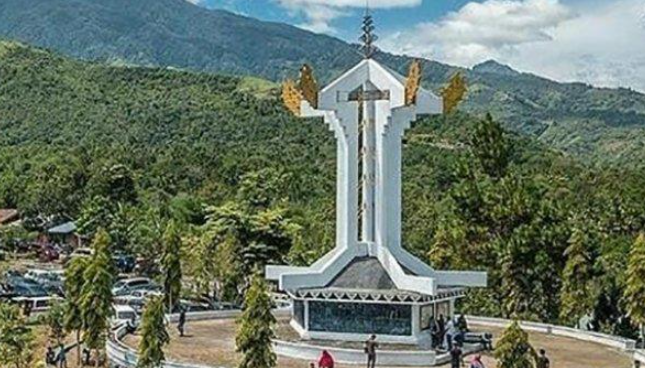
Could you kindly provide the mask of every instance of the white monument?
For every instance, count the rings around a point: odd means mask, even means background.
[[[322,117],[337,138],[337,217],[335,249],[309,267],[267,266],[266,277],[279,282],[279,289],[289,294],[294,303],[292,325],[303,339],[363,341],[371,334],[378,334],[380,341],[427,345],[431,338],[428,330],[431,320],[443,315],[446,319],[454,314],[454,300],[463,296],[466,287],[486,287],[487,274],[479,272],[437,271],[407,252],[401,244],[401,170],[402,138],[406,130],[420,115],[441,114],[443,99],[419,87],[420,71],[418,62],[413,65],[407,79],[372,59],[374,42],[372,19],[366,14],[363,26],[364,59],[318,93],[307,65],[303,69],[300,91],[293,90],[300,103],[290,107],[302,117]]]

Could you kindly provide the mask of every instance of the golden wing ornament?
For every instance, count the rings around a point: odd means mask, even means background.
[[[461,72],[457,72],[452,76],[448,85],[444,90],[442,94],[443,98],[443,114],[449,114],[455,110],[459,104],[464,98],[467,91],[467,86],[465,78]]]
[[[315,109],[318,107],[318,94],[319,88],[316,80],[313,73],[313,70],[308,64],[304,64],[300,71],[299,89],[302,93],[302,97]]]
[[[303,96],[293,80],[287,80],[283,83],[282,90],[282,97],[285,107],[295,115],[300,117],[301,113],[301,101],[303,100]]]
[[[417,94],[420,88],[422,70],[421,69],[421,65],[418,60],[414,60],[410,66],[405,88],[405,102],[406,106],[408,106],[416,104]]]

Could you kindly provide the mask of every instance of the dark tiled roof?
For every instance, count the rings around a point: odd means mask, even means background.
[[[372,290],[395,290],[396,286],[386,271],[377,258],[371,257],[360,257],[354,259],[345,269],[341,271],[331,283],[325,288],[349,289]]]
[[[2,224],[10,222],[18,219],[18,210],[14,209],[0,209],[0,224]]]

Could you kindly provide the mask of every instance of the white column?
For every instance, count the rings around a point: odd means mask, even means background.
[[[338,106],[334,115],[337,120],[334,124],[339,124],[340,128],[336,129],[337,133],[337,193],[336,206],[337,210],[336,225],[336,247],[357,247],[358,231],[358,150],[358,117],[357,110],[358,104],[354,102],[348,102]]]
[[[362,143],[363,147],[362,179],[363,183],[362,191],[363,197],[361,201],[362,205],[362,219],[361,240],[368,242],[374,242],[376,225],[375,220],[376,162],[377,159],[376,154],[377,149],[376,144],[376,133],[375,129],[376,123],[376,110],[375,101],[372,100],[363,102],[363,120],[361,123],[363,127]],[[369,83],[365,83],[363,90],[366,91],[374,90],[374,87]]]

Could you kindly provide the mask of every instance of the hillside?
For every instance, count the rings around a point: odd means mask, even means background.
[[[294,73],[304,61],[314,66],[321,80],[327,81],[357,61],[359,57],[355,46],[331,37],[315,34],[284,24],[268,23],[222,11],[214,11],[195,6],[184,0],[3,0],[0,4],[0,36],[55,50],[75,57],[103,61],[117,65],[131,64],[181,68],[238,75],[253,75],[276,81]],[[550,145],[594,162],[637,163],[645,156],[645,95],[625,89],[601,89],[581,84],[565,84],[518,72],[494,62],[487,62],[465,72],[472,88],[463,109],[478,114],[490,111],[511,130],[539,137]],[[432,89],[439,90],[457,68],[426,60],[424,64],[424,80]],[[410,58],[382,53],[377,57],[393,68],[405,73]]]
[[[267,250],[271,262],[310,263],[334,245],[335,205],[335,141],[324,123],[316,119],[304,120],[292,118],[262,80],[152,68],[114,67],[78,61],[15,43],[0,43],[0,208],[15,207],[26,217],[23,231],[40,229],[44,218],[57,224],[74,218],[85,235],[99,228],[107,229],[113,246],[154,262],[159,256],[165,223],[179,220],[186,252],[186,275],[206,280],[205,285],[213,285],[213,279],[236,290],[255,262],[260,265]],[[461,112],[449,117],[433,117],[420,120],[406,133],[403,157],[403,238],[405,247],[440,269],[477,269],[489,271],[489,289],[474,294],[461,306],[465,312],[564,323],[560,311],[574,295],[559,292],[568,281],[563,276],[569,244],[584,244],[592,255],[594,292],[586,293],[603,329],[633,337],[634,330],[622,325],[625,314],[616,298],[622,294],[622,274],[631,243],[645,225],[645,177],[641,171],[588,168],[528,137],[504,133],[496,123]],[[20,228],[0,228],[0,248],[9,248]],[[259,244],[246,238],[250,233],[259,236]],[[222,238],[222,227],[235,230]],[[278,243],[280,251],[270,251]]]

